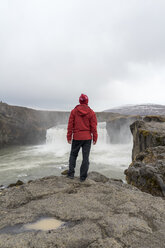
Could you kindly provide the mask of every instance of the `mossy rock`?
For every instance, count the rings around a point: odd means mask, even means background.
[[[158,145],[163,146],[165,145],[165,137],[159,137],[161,136],[157,137],[156,136],[156,140],[158,144]]]
[[[60,173],[63,175],[67,175],[68,174],[68,170],[65,170]]]
[[[147,130],[140,130],[140,134],[141,134],[146,137],[147,136],[149,136],[150,132]]]
[[[25,184],[20,180],[19,180],[15,183],[9,184],[8,188],[22,185]]]

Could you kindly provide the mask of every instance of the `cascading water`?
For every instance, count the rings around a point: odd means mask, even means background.
[[[58,125],[58,126],[51,128],[47,130],[46,143],[47,148],[55,153],[57,157],[61,157],[66,155],[69,152],[70,148],[67,143],[66,138],[67,126],[65,125]]]
[[[47,130],[46,142],[47,146],[58,149],[54,152],[56,152],[59,150],[61,150],[61,154],[63,154],[62,151],[65,153],[66,153],[68,146],[66,142],[66,139],[67,125],[58,125],[58,126],[51,128]],[[97,145],[101,145],[103,144],[105,145],[109,143],[109,138],[106,129],[106,123],[104,122],[100,123],[98,123],[98,140]],[[70,146],[69,149],[70,151]]]
[[[38,146],[26,146],[14,147],[0,150],[0,157],[1,161],[0,166],[0,185],[8,185],[9,183],[17,181],[19,179],[25,182],[29,180],[46,176],[53,175],[60,175],[62,170],[68,168],[69,152],[70,154],[71,145],[67,143],[66,137],[67,129],[67,125],[58,125],[58,126],[51,128],[47,130],[46,144]],[[98,123],[98,140],[97,144],[91,146],[90,160],[90,164],[89,171],[97,171],[109,177],[113,178],[117,178],[124,179],[125,177],[123,171],[127,168],[131,161],[131,157],[132,143],[128,144],[119,144],[113,145],[109,143],[109,138],[107,134],[106,127],[106,123]],[[81,163],[82,157],[81,150],[77,159],[76,174],[79,177],[79,170]]]
[[[128,144],[118,144],[114,145],[110,144],[109,139],[110,139],[107,133],[106,126],[106,122],[101,122],[103,123],[98,123],[98,140],[96,145],[91,147],[90,160],[90,165],[89,170],[95,170],[99,172],[104,174],[109,177],[121,178],[124,179],[123,171],[127,168],[131,161],[131,155],[132,143]],[[48,130],[47,133],[47,147],[53,150],[56,156],[60,156],[65,157],[65,164],[67,165],[69,157],[70,147],[66,142],[66,131],[67,125],[60,125],[55,127]],[[82,159],[82,155],[80,151],[77,161],[76,174],[79,175],[79,169]]]

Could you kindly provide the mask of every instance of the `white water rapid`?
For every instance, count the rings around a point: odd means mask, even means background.
[[[131,160],[132,143],[128,144],[119,144],[113,145],[109,143],[109,138],[106,129],[106,123],[98,123],[98,141],[96,145],[91,147],[90,160],[90,167],[89,171],[95,170],[109,177],[125,179],[123,172],[128,166],[130,164]],[[69,154],[71,146],[66,143],[66,131],[67,125],[59,125],[59,126],[52,128],[47,131],[47,148],[55,153],[57,158],[63,158],[66,162],[62,166],[64,167],[68,165]],[[82,158],[81,150],[77,159],[76,174],[79,175],[79,170]]]
[[[68,168],[68,163],[70,150],[71,146],[67,143],[66,139],[67,125],[59,125],[55,127],[47,130],[46,144],[38,146],[22,146],[9,148],[0,150],[0,185],[7,185],[12,182],[15,182],[19,179],[25,182],[29,180],[46,176],[53,175],[60,175],[61,171]],[[129,144],[121,144],[113,145],[109,143],[109,138],[106,131],[106,123],[98,123],[98,141],[96,145],[92,145],[91,149],[90,158],[90,164],[89,171],[97,171],[111,178],[119,178],[124,180],[125,178],[123,171],[130,165],[131,159],[132,142]],[[77,161],[76,171],[76,175],[79,176],[79,170],[81,162],[82,156],[80,151]]]

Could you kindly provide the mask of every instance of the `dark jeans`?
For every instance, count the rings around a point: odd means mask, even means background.
[[[72,142],[71,153],[70,151],[69,168],[68,175],[73,176],[74,176],[76,164],[76,160],[80,149],[82,146],[82,152],[83,158],[82,163],[80,169],[80,178],[85,180],[87,176],[87,174],[89,167],[89,157],[91,145],[91,140],[73,140]]]

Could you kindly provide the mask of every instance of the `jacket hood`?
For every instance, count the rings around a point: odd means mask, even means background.
[[[88,114],[90,111],[90,107],[88,105],[84,104],[79,104],[81,105],[77,105],[75,108],[77,109],[78,115],[84,116]]]

